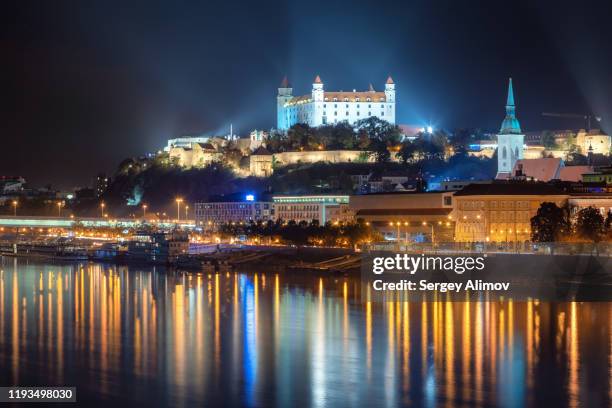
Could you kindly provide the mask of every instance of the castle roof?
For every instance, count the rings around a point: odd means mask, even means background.
[[[394,84],[394,82],[391,76],[388,76],[387,81],[386,79],[386,84]]]
[[[384,92],[369,91],[349,92],[340,91],[338,92],[324,92],[324,102],[346,102],[357,102],[358,97],[360,102],[386,102],[386,97]],[[285,105],[294,105],[296,104],[312,102],[312,96],[308,93],[307,95],[297,96],[290,99]]]
[[[564,195],[564,192],[558,188],[546,183],[536,182],[492,182],[494,183],[482,184],[470,184],[454,194],[455,197],[481,195],[534,195],[538,196],[545,195]]]
[[[314,80],[314,83],[317,84],[322,84],[322,81],[319,75],[318,74]]]
[[[280,85],[281,88],[289,88],[291,87],[289,82],[287,76],[285,75]]]
[[[519,122],[515,115],[515,106],[513,90],[512,79],[511,77],[509,80],[506,108],[506,115],[502,123],[500,130],[500,134],[521,134],[521,130]]]

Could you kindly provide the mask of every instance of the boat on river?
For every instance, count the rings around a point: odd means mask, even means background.
[[[67,261],[88,261],[88,254],[86,248],[74,244],[68,241],[33,241],[29,242],[20,242],[4,243],[0,244],[0,254],[4,256],[40,258],[45,259]]]

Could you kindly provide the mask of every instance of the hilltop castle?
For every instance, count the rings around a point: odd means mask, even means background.
[[[293,90],[286,76],[278,89],[277,102],[277,129],[286,130],[295,124],[300,123],[308,124],[313,127],[345,121],[352,124],[362,119],[375,116],[395,125],[395,84],[390,76],[387,80],[384,92],[375,91],[371,84],[368,91],[325,91],[321,78],[317,75],[312,86],[311,94],[299,96],[293,96]]]

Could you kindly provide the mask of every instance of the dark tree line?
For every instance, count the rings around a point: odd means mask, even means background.
[[[532,241],[537,242],[554,242],[578,239],[596,242],[604,240],[612,240],[612,212],[609,211],[605,217],[601,214],[599,210],[593,207],[589,207],[581,209],[572,217],[568,206],[559,207],[554,203],[547,202],[542,203],[535,216],[531,218]]]
[[[303,221],[299,222],[293,221],[286,222],[279,220],[275,221],[240,223],[229,223],[221,225],[219,231],[224,237],[237,237],[243,235],[250,238],[259,238],[263,243],[268,239],[275,242],[298,245],[316,245],[349,247],[367,242],[378,240],[380,236],[368,225],[362,222],[338,223],[327,223],[321,226],[317,221],[309,222]]]

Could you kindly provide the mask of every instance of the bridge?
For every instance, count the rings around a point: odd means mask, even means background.
[[[154,226],[165,229],[170,229],[177,226],[184,229],[191,229],[195,228],[195,222],[192,220],[175,221],[169,220],[148,220],[128,218],[117,218],[113,219],[109,218],[50,217],[32,216],[0,216],[0,227],[15,228],[65,228],[67,229],[75,227],[96,228],[136,228],[141,227]]]

